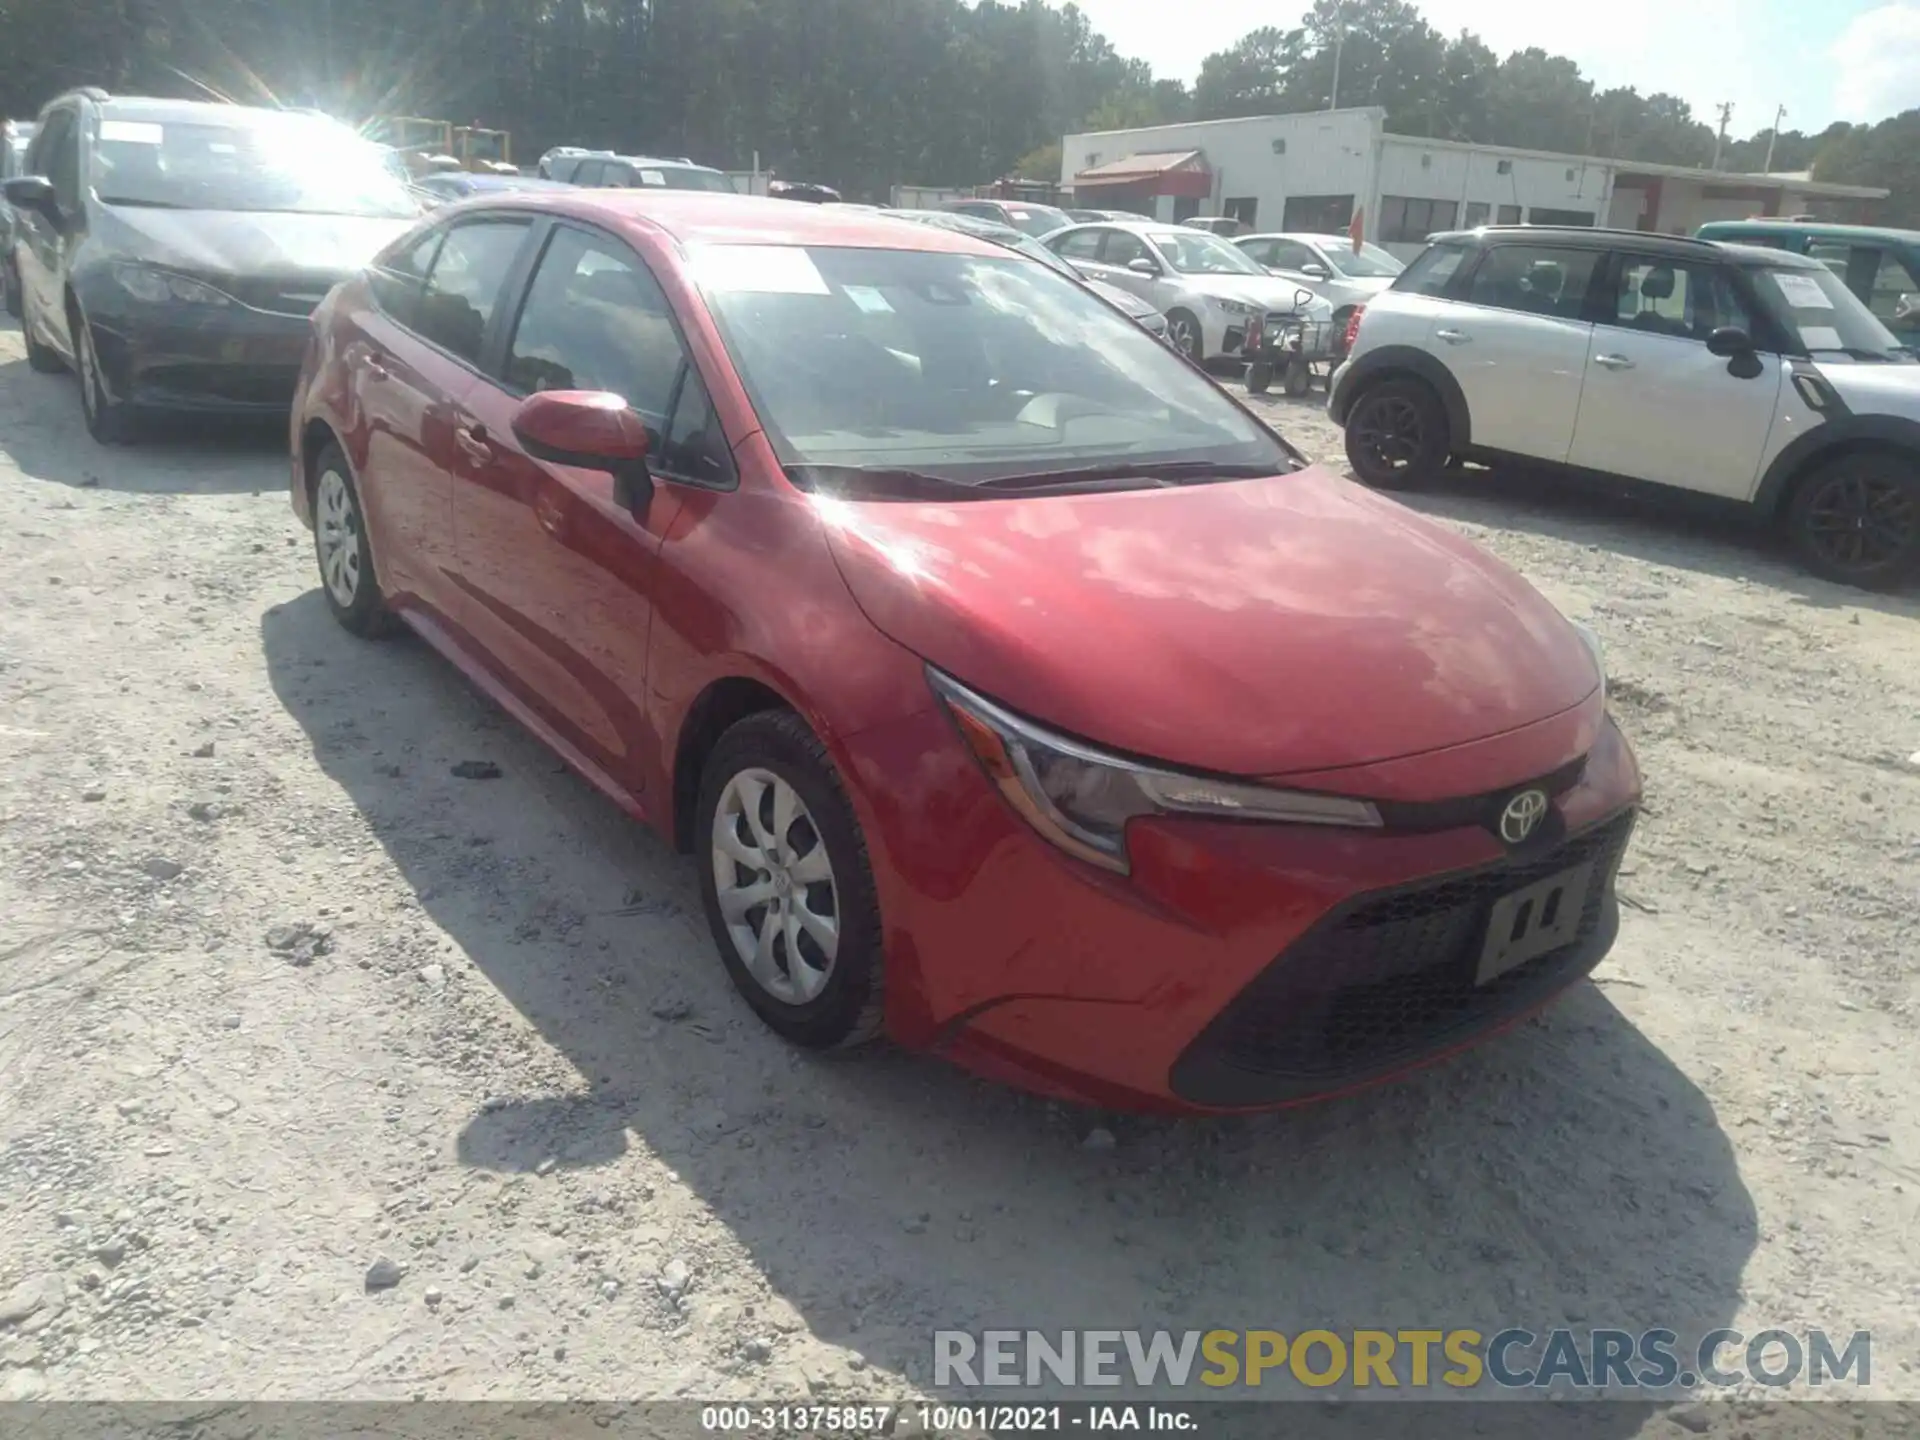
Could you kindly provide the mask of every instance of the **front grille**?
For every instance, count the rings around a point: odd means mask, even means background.
[[[1618,923],[1613,878],[1630,837],[1635,815],[1630,810],[1544,854],[1509,860],[1473,872],[1362,897],[1328,916],[1282,954],[1229,1004],[1176,1061],[1171,1078],[1174,1091],[1197,1103],[1227,1106],[1274,1103],[1343,1087],[1391,1072],[1452,1046],[1534,1006],[1599,963]],[[1500,898],[1590,860],[1598,867],[1573,941],[1479,986],[1474,974],[1490,911]]]
[[[290,405],[298,384],[298,365],[181,363],[146,367],[139,373],[139,389],[145,397],[159,403],[199,403],[266,407]]]

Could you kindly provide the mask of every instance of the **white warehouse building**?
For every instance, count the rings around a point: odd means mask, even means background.
[[[1365,238],[1409,259],[1432,232],[1490,224],[1574,224],[1686,234],[1708,221],[1807,214],[1833,220],[1865,220],[1886,189],[1813,182],[1808,176],[1739,174],[1388,134],[1384,109],[1371,107],[1240,118],[1064,136],[1061,183],[1077,207],[1121,210],[1171,222],[1201,215],[1230,215],[1254,230],[1344,234],[1358,210]]]

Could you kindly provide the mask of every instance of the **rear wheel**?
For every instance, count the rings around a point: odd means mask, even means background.
[[[1417,379],[1386,380],[1366,390],[1354,401],[1344,425],[1347,456],[1357,476],[1367,485],[1383,489],[1413,489],[1432,483],[1445,469],[1451,449],[1450,428],[1444,406],[1429,385]]]
[[[1249,364],[1246,379],[1246,388],[1250,394],[1261,395],[1266,394],[1270,389],[1275,368],[1271,362],[1257,359]]]
[[[1289,362],[1284,383],[1285,393],[1292,398],[1301,398],[1309,393],[1312,382],[1312,373],[1310,363],[1302,358]]]
[[[1920,566],[1920,457],[1892,451],[1865,451],[1839,458],[1813,472],[1796,490],[1786,516],[1787,532],[1803,564],[1815,574],[1832,581],[1868,589],[1890,589],[1911,577]]]
[[[337,444],[330,444],[316,457],[313,508],[315,552],[326,603],[337,622],[350,632],[365,638],[377,638],[392,631],[396,623],[379,592],[365,517],[346,457]]]
[[[715,943],[732,981],[763,1021],[790,1042],[813,1049],[847,1048],[871,1039],[881,1030],[882,950],[877,894],[858,820],[825,747],[797,715],[780,709],[751,715],[721,736],[704,768],[696,816],[695,849],[704,904]]]

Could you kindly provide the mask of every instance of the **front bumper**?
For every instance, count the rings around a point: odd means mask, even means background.
[[[167,311],[126,308],[118,311],[87,311],[106,384],[115,399],[143,409],[223,414],[284,414],[291,406],[310,329],[307,317],[261,311],[237,305],[199,312],[187,307]]]
[[[1625,741],[1610,723],[1599,726],[1580,769],[1529,749],[1514,786],[1554,771],[1564,776],[1547,853],[1512,854],[1479,823],[1368,832],[1171,818],[1136,821],[1129,831],[1133,875],[1117,877],[1074,862],[1035,835],[985,782],[943,717],[926,716],[856,738],[866,824],[888,930],[888,1027],[902,1044],[940,1050],[970,1070],[1059,1097],[1120,1108],[1207,1112],[1281,1107],[1350,1090],[1428,1063],[1515,1022],[1591,971],[1611,946],[1619,914],[1612,884],[1639,796],[1639,774]],[[1575,941],[1477,987],[1471,973],[1492,904],[1500,897],[1585,860],[1596,874]]]

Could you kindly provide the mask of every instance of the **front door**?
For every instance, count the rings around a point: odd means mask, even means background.
[[[1715,328],[1736,327],[1755,335],[1755,321],[1729,270],[1722,265],[1627,254],[1613,259],[1609,313],[1594,329],[1571,462],[1595,470],[1741,500],[1751,497],[1779,403],[1784,368],[1778,355],[1760,354],[1743,363],[1710,354],[1705,343]]]
[[[651,466],[657,471],[678,417],[704,406],[705,391],[688,359],[666,297],[645,264],[623,243],[599,233],[561,224],[552,230],[494,377],[468,394],[457,437],[464,459],[455,484],[460,588],[469,599],[475,636],[494,675],[564,744],[631,793],[643,789],[646,764],[660,747],[646,714],[646,663],[660,545],[684,497],[673,484],[661,484],[629,506],[608,473],[536,461],[514,436],[513,417],[524,397],[539,390],[580,390],[618,393],[643,417],[655,442]]]
[[[1589,291],[1604,251],[1514,243],[1492,247],[1477,266],[1461,302],[1440,305],[1427,346],[1451,371],[1467,400],[1473,446],[1557,463],[1566,461],[1572,444],[1593,325],[1586,319]]]
[[[86,218],[81,198],[78,114],[71,108],[61,108],[50,114],[30,146],[26,162],[26,173],[45,177],[53,184],[60,221],[22,207],[15,210],[16,247],[26,325],[32,325],[38,338],[71,361],[74,353],[63,300],[67,257],[85,234]]]

